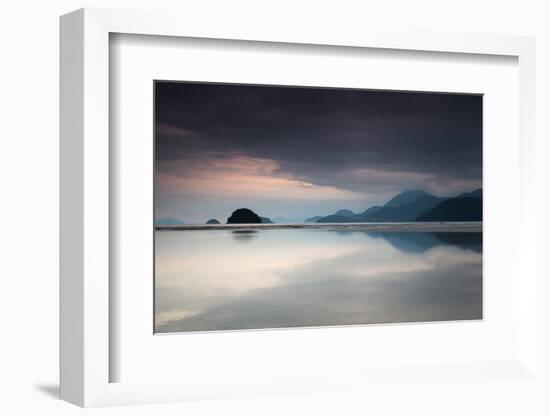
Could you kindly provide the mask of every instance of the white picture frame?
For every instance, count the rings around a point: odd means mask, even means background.
[[[341,388],[345,386],[384,382],[396,377],[400,370],[384,368],[364,374],[342,369],[320,380],[316,374],[300,378],[283,369],[281,376],[252,379],[235,386],[233,374],[219,374],[215,381],[210,378],[140,383],[111,382],[110,365],[118,358],[109,347],[113,329],[110,325],[111,291],[115,290],[110,283],[109,277],[113,262],[109,252],[110,230],[110,172],[113,168],[109,145],[109,35],[115,33],[211,39],[242,40],[342,47],[374,48],[466,54],[503,55],[517,58],[519,63],[520,210],[518,266],[522,277],[517,296],[519,320],[518,353],[515,359],[497,363],[493,362],[447,364],[422,370],[415,377],[429,377],[442,372],[449,378],[478,381],[470,374],[492,368],[517,376],[518,380],[536,376],[536,313],[535,293],[537,276],[535,234],[536,230],[534,177],[535,173],[535,42],[533,38],[503,35],[383,31],[364,28],[333,32],[324,27],[312,27],[305,33],[301,27],[285,26],[258,21],[237,25],[222,19],[214,20],[206,27],[189,16],[175,14],[95,9],[82,9],[61,17],[61,340],[61,398],[82,407],[178,401],[199,398],[321,391]],[[404,369],[396,378],[410,378],[410,369]]]

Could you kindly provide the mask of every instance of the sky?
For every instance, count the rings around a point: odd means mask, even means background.
[[[439,196],[450,196],[480,188],[482,184],[482,97],[478,95],[404,92],[348,89],[291,87],[232,84],[169,82],[155,82],[155,218],[177,218],[187,223],[202,223],[213,217],[224,223],[235,209],[247,207],[262,216],[302,219],[309,216],[330,214],[341,208],[361,212],[373,205],[382,204],[398,193],[407,190],[422,189]]]

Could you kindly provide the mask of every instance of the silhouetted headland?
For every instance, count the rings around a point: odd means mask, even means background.
[[[235,210],[227,220],[227,224],[261,224],[262,222],[261,218],[255,213],[251,210],[247,208],[242,208]]]

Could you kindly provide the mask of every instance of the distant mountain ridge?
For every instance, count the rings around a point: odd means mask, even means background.
[[[463,193],[455,197],[438,197],[421,190],[415,190],[402,192],[391,199],[383,206],[374,206],[357,215],[349,210],[342,209],[333,214],[319,218],[315,217],[308,218],[305,222],[331,223],[378,222],[404,222],[427,221],[482,221],[482,188],[469,192]]]
[[[155,220],[155,225],[158,226],[170,226],[185,225],[185,222],[182,221],[178,219],[167,217],[166,218],[162,218]]]
[[[322,216],[316,216],[312,217],[306,218],[304,222],[307,223],[313,223],[318,222],[316,221],[324,217]]]
[[[383,206],[386,207],[396,207],[403,204],[410,203],[415,201],[422,197],[427,196],[433,197],[434,196],[422,190],[412,190],[410,191],[406,191],[399,194],[394,197]]]
[[[477,189],[477,190],[467,193],[463,193],[457,196],[459,197],[456,198],[460,198],[469,197],[482,199],[482,189]]]
[[[382,206],[372,206],[366,210],[361,214],[359,214],[364,216],[370,214],[371,214],[380,210],[384,207]]]
[[[482,221],[482,199],[475,197],[468,197],[461,196],[449,199],[441,203],[419,216],[416,220],[425,222],[434,221]]]
[[[343,223],[358,222],[362,222],[360,221],[355,221],[355,216],[345,216],[332,214],[321,218],[314,222],[319,223]]]
[[[278,215],[280,216],[275,216],[271,217],[271,220],[275,223],[284,223],[282,224],[291,223],[300,223],[307,222],[306,219],[308,219],[304,216],[284,216]]]
[[[347,209],[341,209],[337,211],[334,215],[341,216],[352,216],[356,214],[352,211]]]
[[[382,206],[371,206],[362,212],[358,213],[348,209],[340,209],[330,215],[309,217],[303,221],[307,223],[358,223],[381,222],[454,222],[477,222],[482,221],[483,204],[482,199],[483,193],[481,188],[470,192],[465,192],[453,197],[438,197],[422,190],[405,191],[395,196]],[[247,208],[239,208],[233,212],[227,220],[227,224],[272,224],[280,222],[259,215]],[[167,217],[155,220],[155,226],[162,227],[175,227],[187,224],[181,220],[174,218]],[[205,222],[210,225],[221,224],[217,219],[211,218]],[[284,219],[290,222],[291,218],[285,217],[273,217]]]

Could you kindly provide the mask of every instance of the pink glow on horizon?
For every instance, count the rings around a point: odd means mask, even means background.
[[[161,192],[174,195],[195,194],[205,195],[209,194],[239,198],[249,197],[266,199],[273,198],[322,200],[335,199],[359,199],[364,198],[363,194],[328,186],[321,186],[288,177],[274,176],[280,165],[274,160],[254,158],[239,155],[229,159],[210,159],[193,166],[190,173],[182,176],[158,173],[156,179],[158,188]]]

